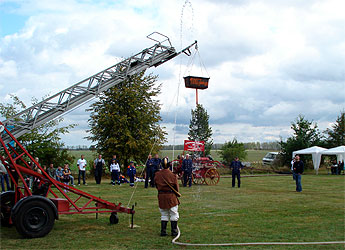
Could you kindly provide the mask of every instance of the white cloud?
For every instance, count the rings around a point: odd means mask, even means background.
[[[196,0],[182,8],[185,1],[152,0],[110,1],[97,2],[68,0],[62,4],[59,0],[43,1],[17,1],[19,8],[10,10],[29,16],[24,28],[11,35],[0,38],[0,99],[7,101],[9,93],[15,93],[29,105],[32,95],[39,99],[48,94],[53,94],[73,84],[118,62],[122,58],[130,56],[152,45],[152,41],[144,38],[151,32],[158,31],[168,35],[176,49],[189,45],[197,38],[202,60],[206,66],[208,74],[201,70],[198,56],[194,58],[193,72],[211,76],[208,90],[199,91],[199,101],[207,108],[217,143],[235,137],[243,141],[265,141],[289,135],[290,122],[300,114],[305,114],[307,118],[325,124],[333,122],[345,106],[345,68],[345,18],[343,14],[345,2],[339,0],[285,1],[271,0],[251,1],[216,1]],[[161,96],[163,124],[168,124],[169,143],[172,143],[172,128],[177,110],[177,123],[180,124],[176,139],[180,144],[186,136],[191,110],[195,105],[195,91],[184,88],[183,78],[192,68],[186,66],[190,58],[182,55],[177,58],[149,71],[160,75],[159,82],[163,83]],[[64,123],[79,121],[80,127],[74,129],[72,134],[63,138],[68,142],[74,143],[87,126],[87,115],[80,109],[67,115]],[[177,90],[180,82],[178,105],[176,106]]]

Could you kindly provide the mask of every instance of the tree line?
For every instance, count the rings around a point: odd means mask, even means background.
[[[265,150],[280,151],[280,143],[279,141],[275,141],[273,142],[247,142],[243,143],[245,151],[246,150]],[[173,150],[173,148],[176,150],[182,150],[184,149],[184,145],[182,144],[178,145],[163,145],[162,149],[165,150]],[[211,150],[219,150],[223,147],[225,143],[216,143],[211,146]]]

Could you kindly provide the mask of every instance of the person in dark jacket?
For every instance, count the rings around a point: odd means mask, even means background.
[[[130,164],[127,169],[127,175],[130,179],[130,186],[133,187],[134,185],[134,178],[136,174],[136,169],[134,165],[134,163],[135,162],[131,161]]]
[[[243,167],[244,167],[238,157],[235,157],[234,161],[232,161],[230,165],[230,169],[232,169],[232,187],[235,187],[235,180],[237,176],[238,185],[238,188],[240,188],[241,183],[240,176],[240,172]]]
[[[182,162],[183,180],[183,186],[186,187],[188,182],[190,188],[192,185],[192,178],[193,162],[190,158],[189,154],[187,154],[185,159]]]
[[[98,158],[95,159],[94,164],[94,168],[95,172],[94,172],[96,183],[97,184],[101,184],[101,180],[103,171],[103,166],[104,168],[105,162],[103,158],[102,160],[102,155],[99,155]]]
[[[145,184],[145,188],[148,188],[149,179],[150,181],[150,186],[153,187],[154,187],[154,172],[153,160],[151,155],[149,155],[146,164],[146,171]]]
[[[158,154],[155,154],[154,158],[152,160],[152,165],[154,169],[155,172],[159,171],[161,168],[161,159],[160,159]]]
[[[295,174],[296,174],[296,190],[297,192],[301,192],[302,191],[302,187],[301,180],[302,174],[304,171],[304,163],[300,160],[300,156],[298,155],[296,155],[295,162],[293,166]]]

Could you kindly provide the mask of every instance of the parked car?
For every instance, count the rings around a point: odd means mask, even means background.
[[[265,165],[269,165],[273,164],[273,163],[276,159],[279,153],[277,152],[270,152],[266,154],[262,160],[263,164]]]

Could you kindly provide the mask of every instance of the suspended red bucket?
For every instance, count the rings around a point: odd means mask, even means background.
[[[191,76],[186,76],[188,77],[184,77],[185,82],[185,86],[186,88],[203,89],[207,89],[208,87],[208,83],[210,78],[201,77]]]

